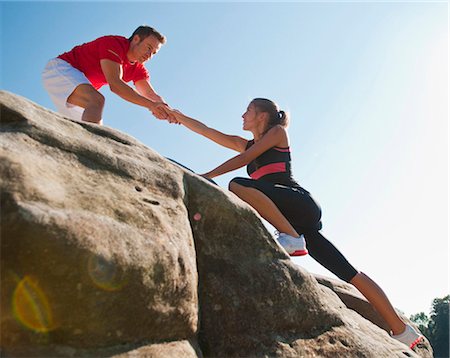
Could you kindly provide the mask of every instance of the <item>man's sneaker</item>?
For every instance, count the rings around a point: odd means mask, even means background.
[[[308,250],[306,248],[306,243],[305,239],[303,235],[297,238],[284,233],[280,233],[278,237],[278,240],[281,246],[287,251],[290,256],[303,256],[308,254]]]
[[[392,335],[392,339],[393,338],[403,343],[412,349],[419,343],[423,340],[423,336],[415,331],[413,327],[407,324],[404,332],[398,335]]]

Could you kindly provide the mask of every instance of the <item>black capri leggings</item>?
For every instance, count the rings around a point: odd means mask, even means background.
[[[312,197],[309,192],[300,187],[293,187],[247,178],[238,177],[230,181],[246,187],[250,187],[260,191],[272,200],[289,222],[299,234],[303,234],[306,240],[307,246],[310,256],[338,277],[349,283],[358,272],[347,260],[338,249],[319,232],[322,227],[321,220],[321,209],[319,205]]]

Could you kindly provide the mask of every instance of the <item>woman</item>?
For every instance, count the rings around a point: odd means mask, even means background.
[[[289,118],[285,111],[280,111],[274,102],[264,98],[257,98],[251,101],[243,116],[243,129],[253,133],[253,139],[249,141],[241,137],[228,135],[208,127],[202,123],[177,111],[172,112],[177,121],[193,131],[202,135],[223,146],[241,153],[202,176],[210,179],[247,165],[247,171],[251,178],[234,178],[228,188],[240,198],[252,206],[265,219],[279,231],[278,241],[291,256],[301,256],[309,253],[317,261],[341,279],[354,285],[368,300],[380,314],[391,328],[393,337],[412,348],[423,338],[413,328],[402,321],[381,288],[365,274],[356,270],[336,248],[319,231],[321,227],[321,209],[307,190],[303,189],[292,177],[288,134],[286,129]]]

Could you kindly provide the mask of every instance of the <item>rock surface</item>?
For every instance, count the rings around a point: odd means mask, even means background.
[[[348,308],[353,310],[388,333],[390,332],[390,328],[384,320],[375,310],[361,293],[353,286],[347,283],[337,279],[334,279],[320,275],[314,274],[314,276],[318,283],[327,289],[331,289],[341,300]],[[430,343],[425,339],[425,343],[413,349],[423,357],[433,357],[432,351],[430,349]],[[406,322],[419,331],[418,326],[414,323],[400,311],[396,311],[405,323]]]
[[[0,169],[1,209],[1,346],[4,357],[13,356],[218,357],[337,357],[413,357],[418,355],[389,337],[387,333],[345,305],[333,291],[318,283],[312,275],[294,264],[268,233],[256,212],[232,194],[179,167],[125,134],[109,128],[68,120],[21,97],[0,91],[1,113]],[[426,345],[418,353],[424,357],[432,355],[430,346]]]
[[[184,203],[183,173],[157,154],[131,138],[111,129],[68,121],[25,100],[2,93],[2,126],[0,174],[2,197],[2,296],[9,298],[2,301],[2,344],[7,351],[19,344],[38,344],[42,337],[24,330],[23,326],[44,334],[49,342],[83,348],[100,347],[121,343],[133,343],[145,340],[153,341],[187,339],[196,335],[198,322],[197,274],[194,244]]]
[[[357,312],[362,316],[387,332],[391,331],[390,330],[387,324],[358,290],[354,286],[342,281],[315,274],[314,276],[318,283],[330,289],[338,295],[338,296],[347,307]],[[402,317],[403,319],[407,319],[406,317]]]

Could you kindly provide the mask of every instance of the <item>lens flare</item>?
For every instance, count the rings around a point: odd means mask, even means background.
[[[25,276],[17,285],[13,295],[13,310],[15,318],[26,327],[36,332],[45,333],[54,328],[52,313],[47,297],[39,286],[37,280],[29,276]]]
[[[193,217],[194,220],[197,221],[201,220],[202,216],[200,213],[196,213]]]
[[[95,256],[90,256],[88,260],[88,272],[91,279],[96,286],[106,291],[115,291],[119,290],[123,288],[126,282],[125,275],[122,270],[119,269],[115,263],[110,262],[105,259],[101,257]]]

